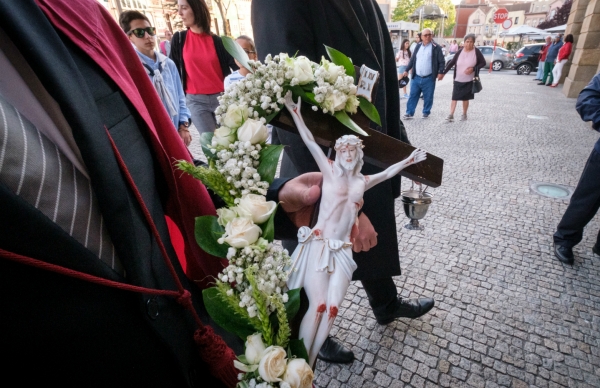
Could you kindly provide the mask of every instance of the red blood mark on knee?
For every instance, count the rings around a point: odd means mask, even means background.
[[[335,306],[331,306],[329,310],[329,314],[328,318],[330,321],[334,320],[337,315],[338,315],[338,308]]]
[[[320,304],[317,309],[317,313],[324,313],[326,310],[326,305],[324,304]]]

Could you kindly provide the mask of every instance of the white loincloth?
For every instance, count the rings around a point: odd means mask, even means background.
[[[298,239],[299,243],[291,257],[293,263],[289,271],[289,277],[287,283],[289,290],[304,287],[306,277],[310,275],[308,271],[313,270],[322,272],[327,271],[330,275],[336,271],[341,271],[350,281],[357,266],[352,257],[351,243],[346,243],[340,240],[329,239],[314,235],[314,231],[307,227],[301,227],[298,232]]]

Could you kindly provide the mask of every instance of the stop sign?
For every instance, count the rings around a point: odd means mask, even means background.
[[[504,20],[508,19],[508,10],[505,8],[500,8],[494,12],[493,18],[495,23],[500,24],[502,24]]]

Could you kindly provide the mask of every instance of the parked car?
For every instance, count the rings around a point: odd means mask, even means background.
[[[494,71],[498,71],[505,67],[507,68],[513,58],[513,54],[507,50],[503,48],[497,47],[494,53],[492,68]],[[482,53],[486,61],[486,67],[492,62],[492,52],[494,51],[493,46],[476,46]],[[446,65],[454,58],[454,54],[449,54],[445,59]]]
[[[537,71],[539,59],[539,57],[541,50],[544,45],[542,42],[538,44],[530,44],[524,46],[516,52],[513,60],[508,67],[511,69],[515,69],[519,75],[523,74],[528,75],[533,71]]]
[[[495,52],[493,46],[476,46],[482,53],[486,61],[488,67],[492,62],[492,69],[495,71],[499,71],[503,68],[508,67],[513,58],[513,54],[504,48],[496,47]],[[493,63],[492,60],[492,52],[493,54]]]

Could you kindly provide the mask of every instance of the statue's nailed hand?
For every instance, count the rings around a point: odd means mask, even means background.
[[[281,207],[286,213],[292,222],[298,227],[305,226],[309,226],[314,210],[315,204],[321,196],[322,175],[319,171],[301,175],[289,181],[283,186],[279,192],[279,199]]]
[[[407,166],[415,164],[425,160],[427,156],[427,155],[426,151],[416,148],[411,154],[407,159],[408,159]]]

